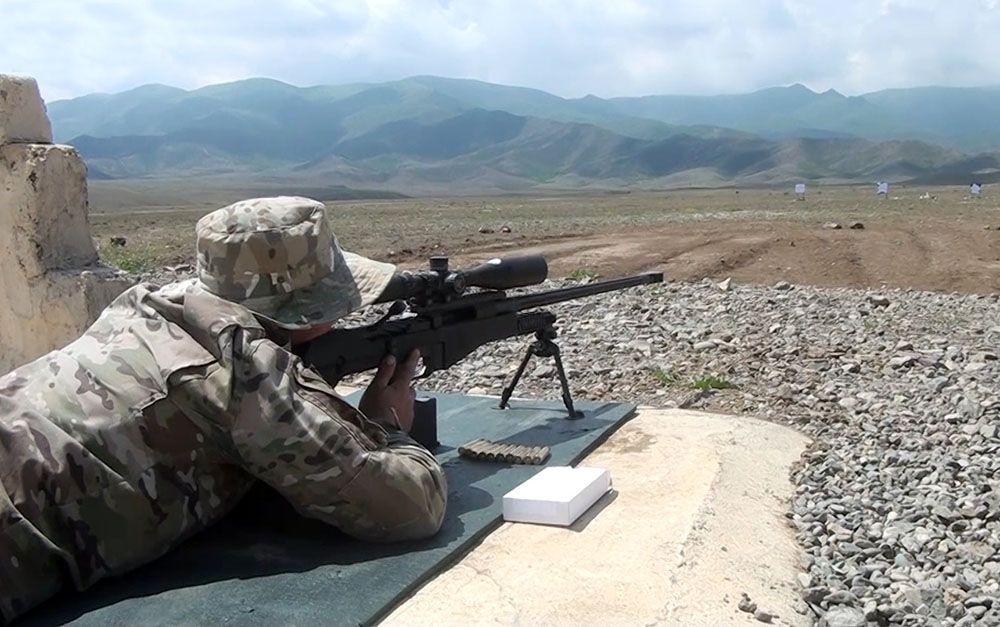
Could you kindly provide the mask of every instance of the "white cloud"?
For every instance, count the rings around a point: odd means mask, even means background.
[[[155,81],[187,88],[253,76],[268,76],[300,85],[385,80],[420,74],[465,77],[541,88],[564,96],[739,92],[792,82],[856,93],[887,87],[926,84],[1000,84],[1000,14],[995,0],[972,0],[962,4],[940,0],[841,0],[832,3],[809,0],[574,0],[272,0],[0,0],[0,70],[37,76],[47,98],[56,99],[96,91],[118,91]]]

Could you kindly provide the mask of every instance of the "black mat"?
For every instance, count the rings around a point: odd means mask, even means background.
[[[449,504],[442,532],[431,540],[381,546],[354,541],[325,525],[301,518],[273,493],[262,488],[251,493],[227,519],[188,542],[164,558],[120,578],[103,582],[83,594],[66,593],[26,616],[22,624],[128,625],[193,624],[297,624],[356,625],[375,622],[423,582],[453,562],[500,522],[502,495],[540,470],[539,466],[513,466],[464,460],[457,455],[457,446],[477,438],[550,446],[553,453],[547,465],[570,465],[576,463],[633,413],[633,404],[582,402],[577,407],[585,411],[584,419],[568,421],[559,402],[519,401],[509,410],[495,410],[497,400],[440,394],[438,401],[440,447],[435,452],[446,468],[449,484]]]

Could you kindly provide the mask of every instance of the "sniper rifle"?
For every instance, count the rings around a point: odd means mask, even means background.
[[[574,407],[556,339],[556,314],[538,308],[584,297],[662,281],[663,273],[652,273],[509,297],[504,290],[539,284],[547,278],[548,266],[544,256],[534,255],[492,260],[470,269],[451,271],[447,257],[431,257],[429,271],[396,272],[377,302],[392,302],[387,314],[368,326],[335,329],[308,343],[300,353],[304,361],[334,386],[345,376],[377,367],[387,354],[393,354],[400,364],[415,348],[421,352],[424,368],[421,377],[452,366],[484,344],[523,335],[534,334],[535,339],[529,346],[512,380],[502,394],[499,408],[505,408],[532,356],[553,357],[562,390],[562,398],[571,419],[581,416]],[[469,287],[482,287],[482,291],[467,293]]]

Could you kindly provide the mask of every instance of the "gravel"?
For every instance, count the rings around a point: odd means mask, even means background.
[[[796,494],[787,514],[804,550],[801,596],[821,625],[1000,624],[1000,440],[996,437],[1000,409],[1000,359],[1000,298],[996,295],[962,295],[887,289],[873,290],[809,288],[782,283],[766,288],[727,283],[724,290],[709,280],[637,288],[552,307],[560,317],[561,345],[574,396],[580,399],[621,399],[662,406],[691,403],[696,407],[750,415],[788,424],[815,439],[793,472]],[[424,379],[421,389],[499,394],[524,352],[526,338],[484,346],[456,367]],[[537,357],[517,388],[518,396],[559,399],[559,386],[551,367]],[[692,395],[695,382],[703,391]]]

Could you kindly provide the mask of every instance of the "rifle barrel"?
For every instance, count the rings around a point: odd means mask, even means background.
[[[584,285],[564,288],[509,298],[503,304],[506,311],[519,311],[535,307],[546,306],[575,299],[642,285],[663,282],[663,273],[646,273],[630,277],[601,281]]]

